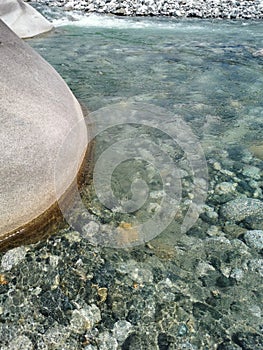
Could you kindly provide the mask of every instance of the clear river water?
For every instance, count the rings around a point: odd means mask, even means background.
[[[263,203],[263,100],[263,21],[191,20],[164,18],[130,18],[66,12],[38,5],[39,9],[54,23],[55,29],[48,34],[26,41],[36,50],[61,74],[75,95],[88,111],[96,136],[94,156],[94,177],[81,188],[81,196],[84,207],[77,219],[78,227],[73,226],[71,237],[73,261],[88,259],[75,236],[78,229],[86,247],[92,242],[96,264],[77,265],[76,269],[85,270],[85,278],[92,281],[90,298],[86,295],[86,304],[92,300],[100,310],[102,319],[99,327],[86,332],[86,349],[219,349],[223,350],[262,349]],[[84,348],[74,335],[68,335],[67,342],[76,348]],[[61,289],[72,301],[75,297],[66,281]],[[70,330],[75,334],[73,317]],[[72,265],[65,254],[65,264]],[[44,250],[55,252],[49,245]],[[94,296],[97,292],[100,298],[95,302]],[[63,246],[60,251],[70,249]]]

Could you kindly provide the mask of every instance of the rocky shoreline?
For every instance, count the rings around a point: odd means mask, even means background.
[[[162,16],[202,18],[240,19],[263,19],[263,0],[247,0],[243,1],[233,0],[164,0],[81,0],[38,0],[33,2],[44,3],[51,6],[63,7],[66,11],[79,10],[91,13],[102,13],[126,16]]]

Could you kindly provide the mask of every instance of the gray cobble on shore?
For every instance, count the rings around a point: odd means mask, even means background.
[[[104,13],[127,16],[163,16],[184,17],[207,18],[245,19],[263,19],[263,0],[246,0],[242,1],[234,0],[154,0],[35,0],[34,2],[44,3],[50,6],[55,6],[62,7],[66,10],[79,10],[91,13]]]

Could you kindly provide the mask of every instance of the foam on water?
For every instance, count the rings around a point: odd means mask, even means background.
[[[65,11],[61,8],[49,7],[45,5],[36,3],[31,4],[50,21],[52,22],[55,27],[59,27],[70,26],[86,28],[99,28],[129,30],[143,29],[146,30],[175,31],[178,33],[190,33],[194,32],[202,34],[208,31],[211,33],[220,33],[230,26],[232,33],[237,24],[237,35],[240,29],[238,22],[228,21],[213,20],[189,19],[162,17],[129,17],[127,16],[123,17],[110,14],[87,13],[79,11]],[[256,24],[256,21],[250,22],[241,22],[242,26],[246,26],[246,31],[254,35],[252,26]]]
[[[178,29],[182,28],[183,31],[192,30],[204,30],[203,26],[199,25],[193,26],[193,22],[189,26],[185,23],[179,22],[175,20],[165,20],[160,19],[160,21],[143,18],[126,17],[124,18],[112,15],[87,14],[83,14],[76,12],[67,12],[63,17],[51,20],[55,27],[68,26],[89,27],[108,28],[115,29],[155,29],[157,28],[165,30],[169,30]]]

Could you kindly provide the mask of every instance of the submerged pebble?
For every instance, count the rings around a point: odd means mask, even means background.
[[[1,347],[1,350],[16,350],[20,349],[27,350],[33,350],[34,348],[34,346],[32,342],[27,336],[23,335],[18,335],[20,336],[15,337],[8,347]]]
[[[121,345],[125,340],[128,336],[129,336],[132,331],[133,327],[131,323],[125,320],[118,320],[114,325],[113,330],[113,334],[115,338]]]
[[[263,231],[261,230],[249,230],[251,231],[247,231],[244,236],[244,239],[247,245],[259,251],[263,249]]]
[[[104,350],[117,350],[118,348],[118,343],[116,339],[108,332],[104,332],[100,334],[98,338],[98,345],[99,349]]]
[[[263,201],[257,199],[245,198],[239,197],[241,198],[238,198],[228,202],[221,207],[221,214],[225,219],[230,221],[237,222],[241,221],[248,217],[256,217],[259,219],[263,220]]]
[[[100,311],[97,306],[93,304],[94,305],[87,306],[77,310],[77,309],[72,312],[72,316],[70,326],[71,330],[77,333],[81,334],[85,331],[90,329],[93,327],[95,323],[98,323],[101,319],[101,315]]]
[[[237,185],[237,183],[226,182],[222,182],[222,183],[217,184],[215,188],[215,193],[218,194],[222,195],[223,194],[235,193]]]
[[[244,166],[243,172],[242,170],[243,175],[256,180],[260,180],[261,178],[262,173],[261,169],[257,168],[259,167],[251,166],[246,166],[245,168]]]
[[[4,271],[8,271],[12,269],[12,267],[17,265],[18,264],[25,258],[27,250],[24,246],[22,246],[10,250],[7,252],[5,254],[2,258],[1,263],[1,269]]]

